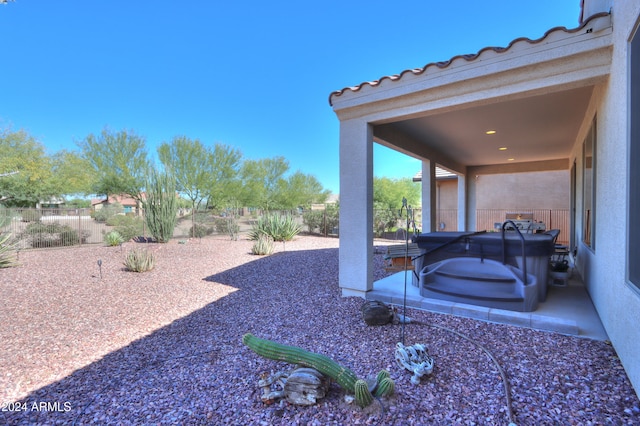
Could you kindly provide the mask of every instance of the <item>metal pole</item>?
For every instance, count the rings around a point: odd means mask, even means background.
[[[404,284],[403,307],[403,317],[401,323],[401,341],[404,346],[405,342],[405,333],[406,311],[407,286],[408,264],[408,245],[409,247],[408,239],[409,217],[409,211],[407,203],[407,199],[403,196],[402,203],[402,207],[400,211],[401,215],[403,208],[406,212],[407,218],[406,224],[407,223],[405,235],[405,253],[404,276]]]

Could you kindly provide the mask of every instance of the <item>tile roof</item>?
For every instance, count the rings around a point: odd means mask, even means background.
[[[340,96],[347,92],[357,92],[366,86],[375,87],[385,80],[395,81],[399,80],[406,74],[411,73],[414,75],[420,75],[427,71],[428,68],[435,67],[442,69],[447,68],[455,60],[461,58],[467,61],[473,61],[479,58],[485,51],[492,51],[496,53],[504,53],[520,42],[526,42],[530,44],[536,44],[542,42],[552,33],[560,31],[567,33],[574,33],[582,30],[593,20],[600,17],[609,16],[610,12],[602,12],[596,14],[581,22],[581,26],[571,29],[562,26],[551,28],[539,39],[533,40],[525,37],[521,37],[514,40],[505,47],[486,47],[473,54],[456,55],[447,61],[431,62],[420,68],[408,69],[403,71],[399,74],[384,76],[377,80],[362,83],[356,86],[351,86],[332,92],[329,96],[329,104],[333,107],[333,96]]]

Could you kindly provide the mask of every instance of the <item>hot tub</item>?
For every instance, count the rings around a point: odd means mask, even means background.
[[[526,258],[526,272],[535,276],[538,284],[538,298],[540,302],[546,300],[549,258],[555,253],[555,234],[550,231],[545,233],[527,234],[519,234],[515,232],[505,232],[503,242],[503,234],[499,232],[440,232],[419,234],[412,239],[425,254],[415,261],[417,271],[421,270],[424,265],[455,257],[474,257],[491,259],[506,263],[523,270]]]

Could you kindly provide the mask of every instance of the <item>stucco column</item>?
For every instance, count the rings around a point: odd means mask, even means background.
[[[373,289],[373,134],[372,127],[365,120],[350,120],[340,122],[340,209],[339,232],[340,237],[339,258],[339,282],[343,296],[356,296],[365,297],[365,293]]]
[[[457,217],[458,231],[466,231],[467,217],[467,182],[466,175],[461,175],[459,174],[457,178],[458,179],[457,192]]]
[[[437,231],[436,190],[436,179],[435,174],[436,166],[435,162],[426,159],[422,161],[422,232],[427,233]]]

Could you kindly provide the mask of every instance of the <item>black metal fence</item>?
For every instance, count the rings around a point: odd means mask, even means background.
[[[10,233],[18,249],[59,247],[103,243],[106,234],[116,230],[126,239],[150,236],[146,228],[143,217],[130,214],[119,214],[97,220],[91,209],[42,209],[0,208],[0,234]],[[248,232],[263,212],[245,210],[219,212],[205,211],[192,213],[186,209],[180,212],[174,234],[175,239],[200,238],[212,235],[231,235]],[[305,232],[326,236],[339,236],[339,210],[334,204],[305,211],[283,212],[294,216]],[[406,211],[401,216],[399,210],[375,210],[374,215],[374,234],[379,238],[394,240],[403,240],[407,237]],[[519,209],[520,212],[532,213],[535,221],[544,223],[547,229],[560,229],[558,243],[567,245],[569,241],[569,209]],[[476,212],[476,230],[494,231],[496,223],[502,223],[512,210],[496,209],[483,209]],[[437,231],[457,231],[457,209],[443,209],[436,213]],[[419,233],[422,219],[422,209],[414,209],[408,232],[411,236],[414,222]]]
[[[543,222],[546,230],[559,229],[560,233],[557,242],[564,245],[569,245],[569,209],[563,209],[478,209],[476,213],[476,231],[485,231],[489,232],[496,231],[496,224],[501,224],[506,220],[507,214],[516,212],[532,214],[534,222]],[[374,233],[376,237],[393,240],[404,240],[406,236],[406,216],[401,217],[398,210],[374,210]],[[458,209],[441,209],[436,212],[436,232],[453,231],[458,231]],[[422,209],[414,209],[413,216],[416,226],[420,232],[422,217]],[[413,231],[413,226],[409,225],[409,236]]]
[[[90,209],[65,209],[1,208],[0,213],[0,232],[3,234],[10,233],[18,249],[60,247],[101,242],[103,241],[103,232],[106,228],[105,224],[98,223],[90,216]]]
[[[560,230],[557,243],[565,245],[569,245],[569,209],[512,209],[508,210],[500,209],[483,209],[476,212],[476,230],[479,231],[483,230],[488,231],[496,230],[495,225],[498,223],[502,224],[506,219],[507,213],[529,213],[533,215],[533,221],[544,223],[546,230],[555,229]]]
[[[113,213],[97,212],[91,209],[67,209],[63,208],[47,209],[21,208],[0,208],[0,235],[11,234],[11,239],[17,249],[21,250],[37,248],[48,248],[105,243],[105,236],[113,231],[117,231],[125,241],[133,239],[145,239],[151,237],[143,216],[130,213]],[[243,209],[238,211],[232,210],[219,212],[209,211],[200,211],[193,213],[187,209],[179,211],[173,237],[175,239],[201,238],[213,235],[223,235],[232,238],[251,229],[263,212],[256,210]],[[303,226],[302,212],[280,212],[294,215],[297,221]]]

